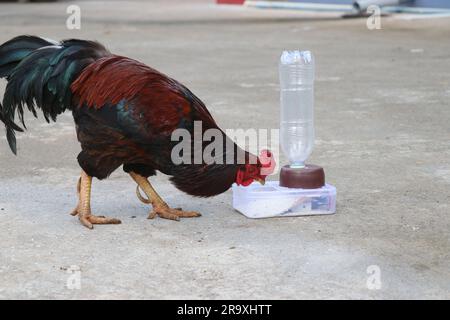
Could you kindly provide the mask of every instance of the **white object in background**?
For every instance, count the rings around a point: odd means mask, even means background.
[[[360,12],[365,12],[369,7],[374,5],[379,7],[386,6],[397,6],[401,4],[402,3],[413,2],[410,0],[358,0],[353,2],[353,5],[354,9]]]
[[[238,211],[250,218],[264,218],[282,216],[326,215],[335,213],[336,207],[336,187],[327,184],[321,188],[315,189],[303,189],[280,187],[278,181],[268,181],[263,186],[258,183],[253,183],[247,187],[239,186],[234,183],[232,187],[233,193],[233,207]]]

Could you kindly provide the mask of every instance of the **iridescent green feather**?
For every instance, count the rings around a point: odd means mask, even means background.
[[[8,82],[2,104],[0,104],[0,120],[5,123],[8,141],[12,151],[16,154],[16,140],[14,131],[22,131],[22,129],[14,123],[15,116],[18,115],[20,121],[25,129],[24,112],[24,105],[37,117],[37,109],[41,109],[45,119],[56,121],[57,116],[66,110],[72,107],[72,94],[70,88],[71,84],[79,75],[86,66],[98,59],[111,54],[103,46],[95,42],[79,40],[67,40],[59,43],[32,36],[20,36],[9,41],[0,46],[0,78],[5,76]]]

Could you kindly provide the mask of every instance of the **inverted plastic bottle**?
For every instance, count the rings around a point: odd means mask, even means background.
[[[280,86],[280,103],[281,107],[280,122],[280,142],[283,153],[288,157],[290,168],[304,168],[306,159],[310,156],[314,143],[314,57],[310,51],[295,51],[283,51],[280,60],[279,68]]]

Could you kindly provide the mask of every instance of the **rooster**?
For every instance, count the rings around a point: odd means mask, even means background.
[[[257,157],[243,150],[233,143],[231,148],[216,151],[215,159],[225,159],[231,151],[235,160],[242,154],[244,162],[216,161],[212,163],[174,163],[171,157],[174,144],[172,133],[177,129],[184,129],[193,134],[194,122],[201,121],[203,131],[217,128],[225,140],[229,139],[217,124],[201,100],[182,84],[158,71],[130,58],[112,54],[99,42],[73,39],[58,42],[34,36],[18,36],[0,46],[0,78],[6,78],[7,84],[0,110],[0,120],[5,124],[7,141],[13,153],[17,155],[16,133],[26,129],[24,118],[25,106],[37,118],[37,109],[41,109],[46,122],[56,121],[58,115],[67,110],[71,110],[76,126],[77,137],[82,149],[77,158],[82,171],[77,185],[78,204],[71,214],[78,217],[82,225],[92,230],[94,224],[119,224],[121,220],[92,214],[90,203],[92,178],[104,179],[121,166],[137,184],[136,192],[140,200],[153,206],[148,218],[159,217],[178,221],[182,217],[198,217],[201,213],[169,207],[153,188],[148,179],[158,171],[170,176],[171,182],[180,190],[193,196],[208,197],[227,191],[233,183],[246,186],[255,181],[264,182],[274,164],[272,154],[267,150]],[[17,114],[22,127],[14,121]],[[199,144],[204,149],[205,143]],[[140,190],[147,196],[142,196]]]

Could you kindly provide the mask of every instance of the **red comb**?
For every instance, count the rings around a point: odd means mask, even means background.
[[[262,166],[261,170],[261,174],[264,175],[269,175],[273,173],[276,165],[276,163],[272,153],[268,150],[264,149],[260,152],[259,161],[260,161]]]

